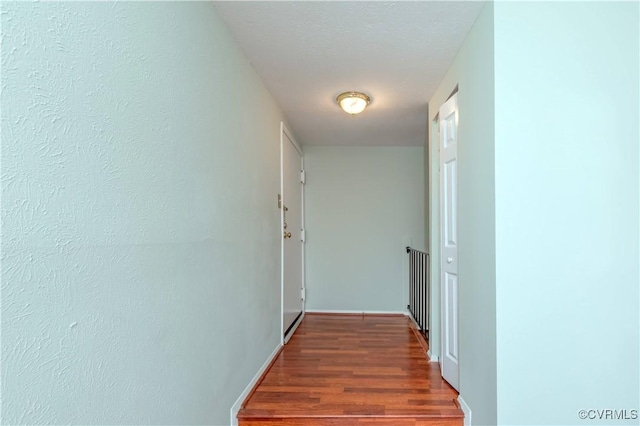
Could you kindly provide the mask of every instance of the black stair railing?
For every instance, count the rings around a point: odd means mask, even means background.
[[[430,261],[429,254],[406,246],[406,251],[409,257],[409,303],[407,307],[423,336],[428,340],[429,334],[429,319],[430,269]]]

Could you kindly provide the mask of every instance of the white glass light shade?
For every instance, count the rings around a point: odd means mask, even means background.
[[[346,92],[339,95],[336,100],[343,110],[349,114],[354,115],[362,112],[367,106],[370,102],[369,96],[359,92]]]

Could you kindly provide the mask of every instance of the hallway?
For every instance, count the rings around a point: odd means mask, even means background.
[[[455,401],[457,394],[440,376],[438,364],[427,362],[424,349],[411,329],[409,320],[405,316],[343,315],[307,314],[293,337],[280,354],[255,391],[245,403],[238,416],[240,426],[295,425],[317,426],[324,425],[359,425],[382,424],[398,426],[444,426],[463,425],[463,415]]]
[[[0,425],[24,425],[251,425],[524,426],[638,424],[640,399],[640,1],[189,1],[0,1],[0,205]],[[429,335],[429,358],[403,315],[419,294],[419,319]],[[415,292],[409,281],[416,276],[406,246],[429,255],[416,274],[431,285]],[[308,315],[289,344],[282,346],[286,331],[301,310]],[[606,336],[597,347],[609,362],[594,364],[594,336]],[[597,411],[627,418],[590,418]]]

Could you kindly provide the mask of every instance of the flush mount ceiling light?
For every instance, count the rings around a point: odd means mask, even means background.
[[[349,91],[351,92],[345,92],[339,95],[336,99],[337,102],[343,110],[349,114],[354,115],[361,113],[370,103],[370,97],[363,93],[359,92]]]

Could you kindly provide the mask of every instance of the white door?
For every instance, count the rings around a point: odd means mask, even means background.
[[[303,279],[304,272],[303,267],[303,185],[302,181],[303,173],[303,162],[302,151],[283,124],[281,135],[281,151],[282,155],[281,184],[282,197],[281,210],[282,238],[282,311],[283,343],[286,343],[295,330],[301,319],[304,308],[303,291],[304,286]]]
[[[440,155],[440,215],[441,227],[440,231],[441,249],[441,297],[442,351],[441,370],[443,378],[457,391],[459,387],[458,308],[458,285],[457,204],[457,139],[458,118],[457,95],[456,93],[439,109],[439,125],[440,139],[439,143]]]

